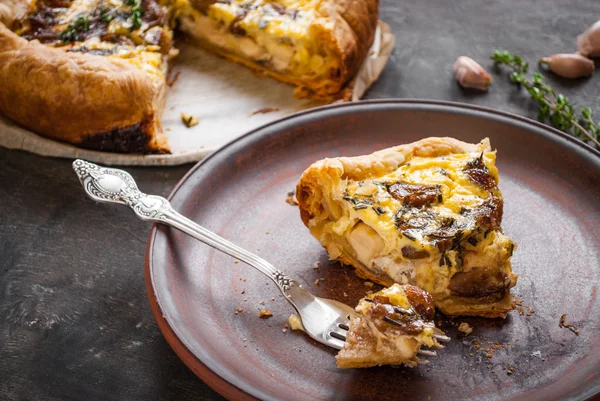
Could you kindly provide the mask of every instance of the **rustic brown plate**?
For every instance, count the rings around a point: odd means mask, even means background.
[[[315,343],[302,333],[282,330],[292,309],[268,280],[256,271],[176,231],[162,226],[153,227],[147,251],[147,280],[150,302],[161,331],[184,362],[203,380],[229,399],[300,400],[500,400],[544,400],[587,399],[600,392],[600,302],[597,288],[600,281],[600,153],[559,132],[525,118],[468,105],[439,102],[390,100],[326,107],[298,114],[262,127],[226,145],[194,167],[171,194],[172,205],[188,217],[279,266],[319,296],[329,297],[353,305],[369,289],[347,268],[328,262],[326,253],[301,223],[297,208],[284,202],[303,170],[318,158],[357,155],[431,136],[450,136],[474,143],[487,136],[498,150],[498,164],[505,201],[504,231],[519,244],[512,263],[520,278],[513,292],[523,300],[522,314],[515,310],[506,320],[467,318],[439,322],[454,340],[427,365],[415,369],[386,367],[358,370],[336,370],[333,350]],[[474,327],[473,334],[465,338],[454,326],[464,320]],[[580,329],[579,336],[558,324],[562,314]],[[257,318],[259,308],[273,309],[273,318],[266,320]],[[317,260],[321,267],[312,269]]]

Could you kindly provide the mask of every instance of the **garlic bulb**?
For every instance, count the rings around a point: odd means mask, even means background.
[[[579,35],[577,39],[578,51],[581,55],[588,57],[596,57],[600,56],[600,21],[598,21],[588,28],[583,34]]]
[[[473,88],[486,91],[492,82],[492,76],[486,71],[479,64],[469,57],[463,56],[459,56],[453,67],[455,78],[460,85],[466,88]]]
[[[556,54],[549,57],[540,59],[540,63],[547,65],[551,71],[560,76],[567,78],[577,78],[592,75],[595,69],[595,66],[593,61],[579,54]]]

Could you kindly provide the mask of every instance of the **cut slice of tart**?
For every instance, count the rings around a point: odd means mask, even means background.
[[[378,16],[378,0],[351,1],[347,0],[277,0],[176,0],[175,9],[180,29],[193,38],[202,46],[227,58],[250,67],[282,81],[294,84],[311,95],[319,97],[339,96],[344,87],[356,74],[374,39]]]
[[[342,368],[362,368],[383,365],[404,365],[412,367],[416,366],[419,361],[418,354],[423,346],[434,348],[442,348],[436,338],[444,334],[435,327],[433,320],[435,312],[432,297],[424,291],[415,286],[395,284],[360,300],[356,309],[357,315],[351,318],[350,326],[343,349],[336,355],[337,367]]]
[[[326,159],[316,162],[304,172],[297,186],[297,195],[302,220],[329,253],[330,258],[355,267],[358,275],[384,285],[399,283],[416,285],[431,294],[438,309],[447,315],[469,315],[489,317],[503,317],[514,308],[510,290],[516,283],[518,276],[512,272],[510,261],[515,245],[502,231],[503,198],[498,186],[498,171],[495,165],[496,153],[492,151],[487,138],[478,144],[470,144],[451,138],[428,138],[420,141],[383,150],[366,156]]]

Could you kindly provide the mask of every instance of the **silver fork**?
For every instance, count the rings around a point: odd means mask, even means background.
[[[165,198],[154,195],[148,195],[140,191],[131,175],[122,170],[103,167],[78,159],[73,162],[73,167],[88,196],[97,202],[122,204],[130,207],[141,220],[152,221],[171,226],[212,247],[246,263],[267,276],[275,283],[287,301],[291,303],[299,315],[304,331],[313,339],[332,348],[339,349],[343,347],[349,327],[350,317],[356,315],[354,309],[338,301],[317,297],[311,294],[296,281],[279,270],[263,259],[232,243],[176,212]],[[436,356],[435,351],[419,350],[420,356]],[[441,334],[435,334],[437,340],[442,343],[451,339]],[[423,364],[427,360],[419,359]]]

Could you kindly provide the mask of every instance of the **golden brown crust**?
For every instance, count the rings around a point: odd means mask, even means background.
[[[103,142],[91,140],[94,136],[111,135],[138,126],[140,131],[132,143],[139,151],[140,141],[145,141],[146,152],[168,152],[167,140],[161,130],[159,120],[165,101],[165,83],[158,80],[153,80],[142,70],[122,59],[69,52],[46,46],[36,41],[27,41],[0,24],[0,80],[3,84],[0,93],[0,112],[38,133],[51,138],[79,145],[83,143],[93,144]],[[123,136],[123,151],[130,152],[127,139]]]
[[[0,23],[4,23],[7,27],[11,27],[13,23],[22,19],[25,15],[32,0],[2,0],[2,3],[0,3]]]
[[[342,90],[344,86],[357,74],[373,42],[378,20],[379,0],[329,0],[321,6],[321,12],[335,21],[332,37],[341,56],[342,62],[338,91]]]
[[[358,181],[381,176],[391,173],[414,157],[438,157],[444,155],[490,151],[491,147],[487,139],[478,144],[467,143],[451,138],[427,138],[416,142],[386,149],[367,155],[355,157],[342,157],[317,161],[305,171],[297,185],[296,193],[301,219],[317,238],[322,237],[316,222],[329,214],[324,205],[326,201],[322,189],[325,184],[347,179]],[[484,298],[465,298],[454,296],[449,296],[440,301],[436,300],[436,306],[449,315],[468,315],[488,317],[505,317],[508,312],[515,308],[508,290],[503,298],[494,297]],[[383,272],[373,271],[347,252],[334,248],[334,256],[329,245],[327,247],[331,257],[343,263],[353,266],[358,276],[388,287],[394,280]],[[518,276],[511,273],[508,289],[515,285]],[[338,237],[336,241],[344,241],[343,237]]]

